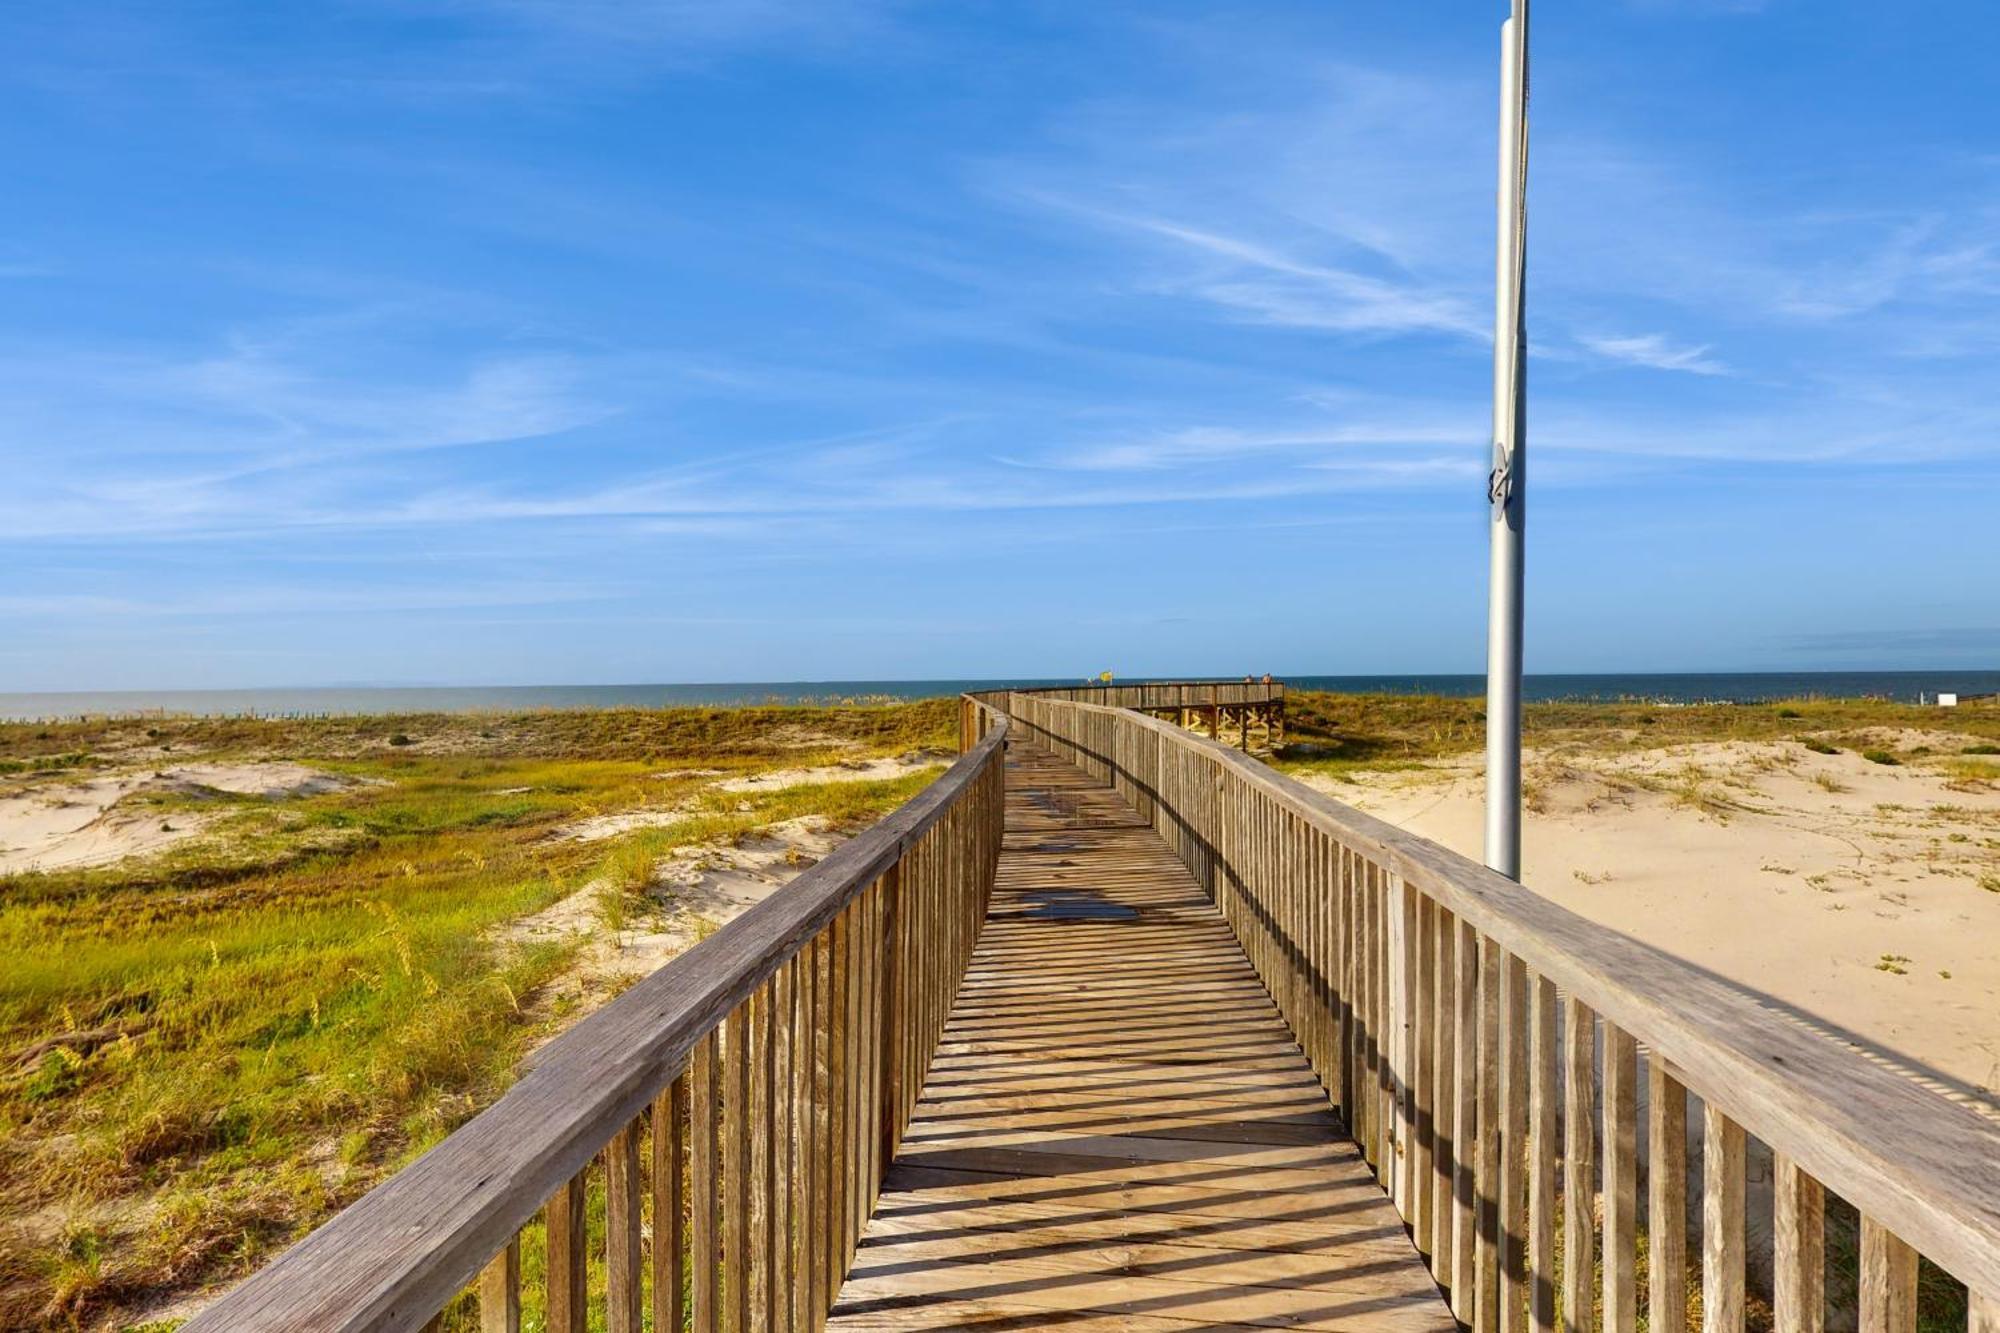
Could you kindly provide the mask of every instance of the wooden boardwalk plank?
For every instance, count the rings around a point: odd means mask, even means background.
[[[1455,1325],[1406,1231],[1343,1129],[1228,928],[1160,838],[1111,792],[1043,751],[1016,745],[1008,761],[1007,830],[991,913],[918,1107],[828,1326],[838,1330],[985,1328],[1178,1330],[1284,1326],[1389,1333],[1452,1333]]]

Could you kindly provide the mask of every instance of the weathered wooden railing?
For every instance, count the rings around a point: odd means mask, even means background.
[[[1133,712],[1019,693],[995,704],[1013,715],[1016,738],[1043,742],[1121,792],[1172,845],[1227,918],[1433,1269],[1457,1317],[1478,1333],[1590,1333],[1634,1333],[1645,1267],[1649,1333],[1686,1330],[1692,1267],[1703,1333],[1738,1333],[1746,1323],[1746,1138],[1760,1140],[1774,1156],[1769,1318],[1778,1333],[1821,1333],[1830,1310],[1855,1311],[1863,1333],[1911,1333],[1918,1325],[1920,1256],[1938,1267],[1946,1321],[2000,1333],[2000,1132],[1986,1119],[1813,1032],[1758,998],[1695,967],[1592,923],[1439,846],[1357,812],[1205,739]],[[1854,1265],[1832,1264],[1827,1201],[1835,1195],[1860,1213]],[[1689,1227],[1689,1093],[1699,1099],[1699,1218]],[[1644,1102],[1649,1171],[1641,1227],[1639,1108]],[[1956,1314],[1953,1279],[1969,1288],[1969,1313]]]
[[[1110,707],[1146,711],[1234,709],[1249,706],[1283,704],[1287,688],[1283,681],[1270,680],[1177,680],[1136,682],[1125,684],[1038,687],[1019,691],[976,691],[961,696],[962,738],[976,736],[977,708],[982,707],[1004,716],[1009,698],[1018,695],[1056,701],[1081,702]]]
[[[549,1333],[580,1333],[596,1324],[616,1333],[656,1330],[818,1329],[846,1273],[884,1171],[903,1133],[987,907],[1002,834],[1004,725],[990,726],[954,767],[910,802],[550,1044],[497,1103],[197,1317],[189,1330],[392,1330],[450,1326],[513,1331],[522,1325],[524,1252],[546,1274],[541,1289],[525,1292]]]
[[[1264,703],[1285,698],[1286,684],[1275,680],[1172,680],[1073,686],[1049,686],[1016,691],[977,691],[963,697],[1004,711],[1008,697],[1019,695],[1055,701],[1082,702],[1103,706],[1143,710],[1163,710],[1180,707],[1229,706]]]

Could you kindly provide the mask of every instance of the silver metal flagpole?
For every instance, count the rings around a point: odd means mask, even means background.
[[[1487,794],[1484,860],[1489,867],[1518,880],[1520,873],[1521,769],[1521,692],[1523,619],[1523,550],[1525,507],[1525,195],[1527,166],[1528,0],[1512,0],[1512,12],[1502,29],[1502,47],[1493,411],[1493,462],[1489,477],[1490,561],[1486,744]]]

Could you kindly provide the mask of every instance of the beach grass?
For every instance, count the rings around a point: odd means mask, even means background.
[[[956,705],[934,701],[883,708],[718,710],[289,720],[191,719],[0,725],[0,758],[15,766],[8,782],[70,781],[81,768],[165,768],[177,762],[285,758],[352,780],[338,790],[286,800],[150,793],[164,819],[202,818],[201,835],[158,854],[115,865],[0,877],[0,1201],[0,1328],[71,1327],[145,1312],[165,1298],[238,1276],[462,1123],[506,1088],[521,1056],[608,994],[571,977],[576,938],[502,943],[499,928],[586,889],[596,892],[607,930],[626,924],[656,860],[677,847],[728,843],[762,826],[810,814],[858,828],[908,799],[939,771],[934,765],[896,778],[724,793],[716,777],[949,745]],[[587,844],[550,835],[568,823],[603,813],[670,809],[676,821]]]
[[[1957,749],[1913,757],[1937,770],[1975,779],[2000,776],[2000,764],[1985,765],[1979,756],[2000,751],[2000,706],[1978,705],[1947,709],[1873,700],[1797,699],[1741,704],[1671,704],[1642,702],[1540,702],[1523,708],[1523,745],[1545,751],[1621,752],[1705,742],[1790,740],[1818,754],[1874,750],[1896,764],[1910,759],[1871,737],[1877,731],[1936,731],[1959,737]],[[1286,697],[1286,742],[1273,757],[1279,768],[1338,777],[1358,771],[1380,772],[1423,768],[1438,760],[1476,753],[1484,746],[1484,700],[1473,698],[1387,694],[1336,694],[1294,690]]]

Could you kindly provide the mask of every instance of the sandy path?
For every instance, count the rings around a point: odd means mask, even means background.
[[[2000,792],[1990,784],[1951,784],[1934,772],[1873,764],[1850,752],[1822,756],[1794,743],[1696,744],[1622,755],[1529,753],[1525,762],[1524,883],[1565,906],[1786,1002],[1944,1077],[1960,1091],[2000,1104],[2000,893],[1981,884],[2000,885]],[[1420,773],[1363,774],[1352,783],[1311,776],[1310,785],[1476,859],[1481,853],[1483,781],[1475,758]]]

